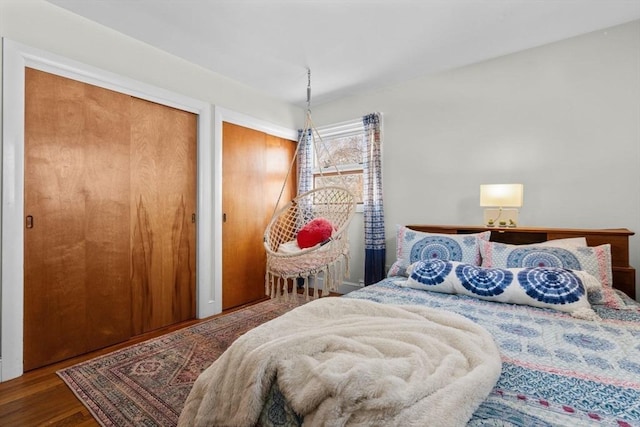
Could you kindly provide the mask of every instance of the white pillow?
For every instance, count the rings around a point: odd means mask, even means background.
[[[279,245],[277,252],[285,254],[293,254],[301,251],[302,250],[299,246],[297,242],[297,240],[291,240],[293,241],[286,242]]]
[[[296,239],[292,241],[286,242],[279,245],[277,252],[288,255],[295,254],[304,250],[311,249],[309,248],[300,248]],[[321,243],[316,244],[318,245],[313,246],[314,250],[321,251],[326,251],[330,249],[332,245],[324,245]]]

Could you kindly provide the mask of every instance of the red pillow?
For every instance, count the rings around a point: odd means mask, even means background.
[[[297,240],[298,246],[302,249],[312,247],[327,240],[331,237],[333,230],[333,225],[327,219],[321,218],[316,218],[304,226],[299,232],[297,236]]]

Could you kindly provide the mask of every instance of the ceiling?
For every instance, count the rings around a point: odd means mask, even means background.
[[[470,64],[634,20],[640,19],[640,0],[47,0],[52,3],[279,99],[302,106],[306,104],[307,69],[311,69],[312,101],[313,105],[369,91],[420,76]]]

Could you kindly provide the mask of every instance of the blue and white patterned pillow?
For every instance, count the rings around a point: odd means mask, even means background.
[[[479,243],[481,239],[488,240],[490,236],[490,231],[472,234],[445,234],[421,232],[410,229],[404,226],[397,225],[397,259],[389,270],[388,276],[409,276],[406,272],[407,267],[416,261],[436,259],[457,261],[476,265],[480,265],[480,254]]]
[[[597,315],[592,309],[588,299],[588,292],[592,292],[601,288],[600,282],[594,277],[586,272],[553,267],[513,268],[489,268],[452,261],[432,260],[417,262],[411,266],[409,279],[403,282],[397,281],[399,285],[417,289],[454,294],[460,294],[490,301],[523,305],[552,309],[569,313],[573,316],[585,319],[597,319]]]
[[[601,304],[611,308],[617,309],[621,308],[622,302],[615,292],[612,287],[613,282],[611,254],[611,244],[605,244],[593,247],[585,246],[571,246],[565,245],[553,246],[531,245],[512,245],[486,241],[482,241],[479,246],[482,259],[482,266],[487,267],[509,268],[524,267],[560,267],[575,270],[581,270],[587,272],[600,281],[602,286],[600,290],[590,294],[590,304]]]

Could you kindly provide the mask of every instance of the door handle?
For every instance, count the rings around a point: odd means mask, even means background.
[[[27,229],[29,229],[33,228],[34,224],[33,216],[31,215],[27,215],[26,218],[25,224]]]

